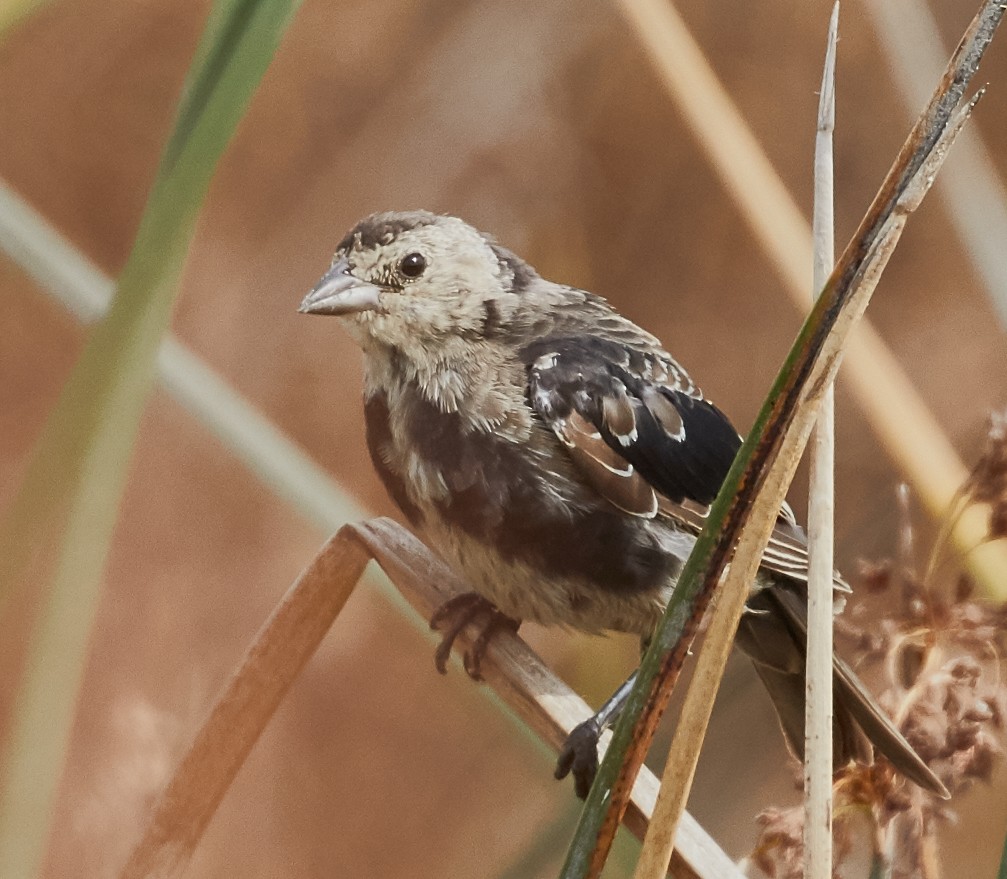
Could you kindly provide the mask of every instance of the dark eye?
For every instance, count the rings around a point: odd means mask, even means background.
[[[418,278],[424,271],[427,265],[426,260],[422,254],[415,252],[407,255],[400,260],[399,269],[401,274],[410,279]]]

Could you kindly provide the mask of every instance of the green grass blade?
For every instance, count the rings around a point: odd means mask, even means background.
[[[8,31],[42,7],[49,4],[53,0],[4,0],[0,5],[0,37],[6,36]]]
[[[167,145],[136,239],[107,317],[95,328],[44,429],[19,492],[0,528],[0,601],[20,579],[39,542],[62,513],[67,517],[52,576],[27,654],[25,678],[14,709],[3,765],[3,787],[0,796],[0,876],[29,877],[38,873],[43,860],[52,804],[60,775],[106,555],[138,425],[154,376],[157,350],[168,323],[195,220],[217,162],[234,131],[296,7],[296,0],[218,0],[212,11],[185,86],[174,134]]]
[[[997,875],[997,879],[1007,879],[1007,837],[1005,837],[1002,851],[1002,855]]]

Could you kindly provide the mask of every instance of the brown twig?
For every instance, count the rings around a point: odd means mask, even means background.
[[[452,572],[401,526],[388,519],[376,519],[356,525],[347,525],[331,538],[287,593],[267,623],[263,626],[155,805],[149,825],[120,875],[120,879],[168,879],[182,874],[214,812],[293,680],[316,649],[338,614],[369,560],[375,559],[413,608],[425,618],[448,597],[465,589]],[[501,631],[491,642],[481,667],[488,685],[544,740],[558,749],[575,726],[590,716],[590,708],[543,664],[518,636]],[[688,814],[676,834],[675,875],[688,879],[742,879],[731,861]],[[646,771],[638,778],[626,817],[627,828],[642,838],[657,796],[657,780]],[[456,640],[456,649],[467,649],[479,631],[473,626]]]
[[[238,668],[223,690],[155,806],[147,830],[120,874],[120,879],[167,878],[181,874],[218,805],[294,679],[313,654],[344,605],[370,558],[358,543],[346,539],[345,528],[330,539],[289,590],[255,638]]]

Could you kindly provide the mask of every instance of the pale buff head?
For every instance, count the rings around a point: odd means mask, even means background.
[[[357,224],[338,245],[330,270],[302,303],[301,312],[339,315],[352,335],[365,350],[374,346],[394,348],[405,354],[419,347],[433,355],[440,346],[451,348],[456,340],[479,341],[499,331],[513,316],[519,304],[518,280],[523,283],[535,273],[524,263],[462,220],[421,211],[376,213]]]

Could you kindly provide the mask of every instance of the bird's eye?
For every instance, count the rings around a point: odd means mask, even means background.
[[[402,275],[407,278],[414,279],[419,277],[424,271],[427,265],[426,259],[421,253],[413,252],[402,258],[399,265],[399,269]]]

